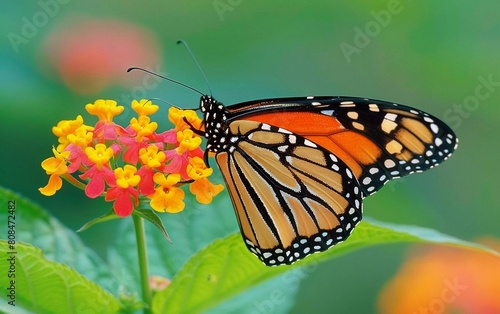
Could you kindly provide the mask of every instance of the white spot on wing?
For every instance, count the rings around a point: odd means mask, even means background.
[[[432,123],[430,126],[432,131],[436,134],[439,132],[439,128],[436,124]]]
[[[285,129],[280,128],[279,127],[278,132],[287,134],[291,134],[293,133]]]
[[[314,147],[314,148],[318,146],[309,140],[305,139],[304,142],[305,145],[310,147]]]
[[[262,130],[267,130],[268,132],[271,128],[271,126],[267,124],[263,123],[261,127]]]
[[[390,159],[388,159],[384,161],[384,166],[389,169],[395,167],[396,165],[394,161]]]
[[[353,111],[349,111],[347,114],[348,117],[354,120],[358,119],[359,114],[357,112]]]
[[[377,104],[369,104],[369,110],[375,112],[379,112],[380,110]]]
[[[348,169],[346,169],[346,173],[349,178],[352,179],[352,172]]]
[[[360,123],[356,122],[352,122],[352,126],[357,129],[362,130],[364,130],[364,125],[363,125]]]
[[[340,103],[340,107],[355,107],[356,105],[351,101],[345,101]]]
[[[388,113],[385,115],[385,119],[392,121],[396,121],[395,120],[397,117],[397,115],[393,113]]]

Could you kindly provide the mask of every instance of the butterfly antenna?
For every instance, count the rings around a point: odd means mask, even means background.
[[[128,69],[127,68],[127,72],[130,72],[134,70],[139,70],[150,74],[166,80],[172,82],[189,89],[203,96],[205,94],[200,91],[190,86],[180,82],[164,76],[146,69],[139,67],[132,67]]]
[[[153,98],[151,98],[147,99],[147,102],[158,101],[162,102],[168,105],[177,109],[183,110],[185,110],[177,106],[172,103],[160,98],[156,97]]]
[[[213,93],[206,76],[200,65],[189,47],[187,43],[183,40],[179,40],[178,39],[177,44],[181,44],[185,47],[195,63],[203,77],[208,88],[211,96]]]

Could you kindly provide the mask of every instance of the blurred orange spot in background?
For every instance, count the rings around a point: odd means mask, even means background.
[[[491,253],[459,248],[440,246],[428,246],[415,249],[392,280],[388,282],[382,291],[379,300],[379,308],[381,313],[394,314],[409,313],[463,313],[486,314],[500,313],[500,257]],[[491,238],[478,241],[497,251],[500,251],[500,241]]]
[[[130,66],[139,66],[149,68],[155,68],[159,65],[161,56],[158,46],[157,41],[151,33],[145,29],[127,22],[115,20],[80,19],[64,22],[47,36],[44,41],[42,58],[42,66],[55,71],[61,81],[73,91],[82,94],[97,94],[110,85],[122,85],[126,87],[132,86],[133,79],[138,74],[125,72]]]

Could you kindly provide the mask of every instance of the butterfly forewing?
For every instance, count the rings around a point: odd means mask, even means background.
[[[216,159],[226,181],[236,212],[244,239],[249,249],[268,265],[290,264],[312,253],[326,250],[331,246],[344,240],[361,218],[361,190],[356,179],[345,163],[338,159],[335,155],[301,136],[270,125],[252,121],[241,120],[229,123],[229,140],[231,144],[226,151],[217,154]]]
[[[456,148],[457,139],[452,130],[440,120],[424,112],[405,106],[383,101],[351,97],[307,97],[263,100],[256,103],[244,103],[229,107],[232,116],[266,123],[289,130],[303,136],[335,154],[346,163],[358,179],[365,196],[375,193],[389,180],[432,168],[448,158]]]

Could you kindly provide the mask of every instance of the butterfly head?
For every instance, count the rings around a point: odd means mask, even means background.
[[[219,152],[227,148],[226,147],[228,132],[227,120],[228,112],[224,105],[211,96],[203,95],[200,100],[200,109],[204,116],[205,136],[207,139],[207,150],[215,152]]]

